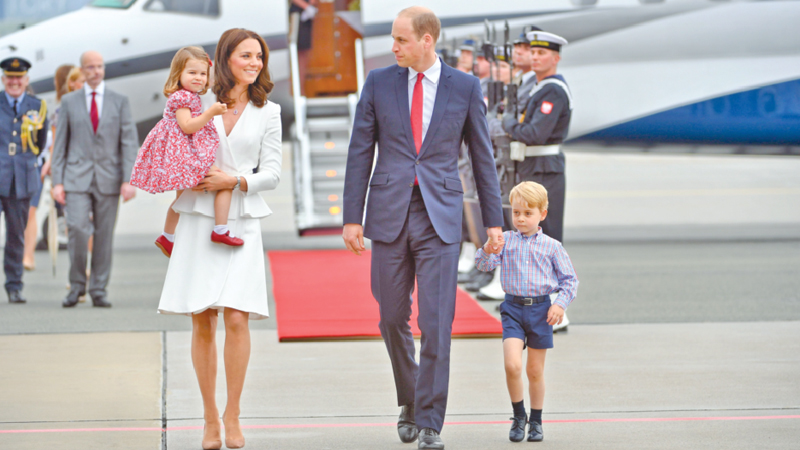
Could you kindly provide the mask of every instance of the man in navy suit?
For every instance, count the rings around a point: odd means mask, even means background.
[[[419,436],[419,448],[445,448],[439,435],[443,426],[448,390],[451,329],[454,317],[457,282],[457,266],[462,229],[463,191],[457,165],[461,142],[467,143],[481,205],[483,222],[495,248],[502,247],[502,212],[500,192],[486,119],[486,108],[477,78],[444,65],[434,51],[440,30],[439,20],[430,10],[420,7],[411,7],[400,12],[392,26],[393,48],[397,64],[370,72],[363,87],[355,118],[349,149],[344,194],[344,240],[348,249],[358,255],[365,250],[363,237],[372,239],[371,286],[380,310],[380,329],[391,359],[401,414],[397,430],[403,442],[412,442]],[[422,333],[420,364],[416,364],[414,342],[409,324],[415,277],[419,288],[419,327]],[[377,162],[371,175],[376,144],[378,148]],[[361,227],[366,202],[365,226]]]
[[[30,200],[39,190],[41,182],[37,160],[40,148],[45,145],[47,131],[46,104],[41,100],[26,92],[29,81],[27,71],[32,65],[23,58],[11,57],[0,62],[3,73],[2,79],[4,87],[3,95],[0,95],[0,206],[5,215],[6,227],[6,242],[4,254],[5,286],[10,303],[26,303],[21,294],[23,286],[22,280],[23,268],[24,234],[27,223]]]

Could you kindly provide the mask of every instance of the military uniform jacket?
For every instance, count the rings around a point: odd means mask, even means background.
[[[63,184],[66,192],[88,192],[94,179],[99,192],[105,195],[119,195],[122,182],[129,182],[138,151],[138,138],[135,124],[132,119],[128,98],[105,87],[103,105],[96,134],[94,133],[85,97],[87,87],[67,94],[62,98],[57,125],[52,161],[52,179],[54,185]]]
[[[571,117],[571,103],[570,94],[559,85],[553,82],[544,84],[530,97],[524,111],[519,111],[524,115],[521,123],[509,123],[504,121],[504,128],[514,141],[522,142],[529,146],[535,146],[561,144],[566,138]],[[540,156],[535,157],[535,167],[532,173],[563,173],[565,169],[564,157],[562,153],[558,155]],[[561,75],[555,75],[544,80],[554,78],[566,84]]]
[[[38,156],[32,152],[30,143],[23,152],[21,130],[24,115],[29,111],[39,112],[42,104],[41,100],[29,94],[25,95],[21,103],[17,105],[17,114],[8,103],[4,91],[0,95],[0,196],[9,197],[12,181],[14,185],[16,198],[31,198],[40,188],[40,175],[37,160]],[[42,129],[33,132],[36,137],[35,145],[41,149],[45,145],[49,121],[45,120]],[[9,147],[15,144],[15,155],[9,155]]]

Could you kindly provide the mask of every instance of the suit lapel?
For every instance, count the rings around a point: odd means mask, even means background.
[[[110,91],[106,88],[103,95],[102,100],[102,106],[98,105],[99,106],[98,110],[100,114],[97,128],[98,132],[94,134],[96,135],[100,133],[99,132],[105,121],[104,119],[107,115],[106,113],[109,111],[111,102],[109,99],[110,97]]]
[[[79,114],[87,126],[92,130],[92,125],[91,120],[90,113],[87,107],[87,95],[91,92],[88,87],[88,84],[80,92],[83,94],[77,97],[75,101],[77,103],[75,107],[79,109]]]
[[[420,156],[424,153],[433,139],[446,109],[449,98],[451,87],[449,68],[442,62],[442,67],[433,110],[430,123],[420,150]]]
[[[34,109],[30,95],[26,95],[22,102],[18,104],[18,117],[20,117],[26,113],[27,111],[32,110]],[[35,109],[38,111],[39,107]]]
[[[408,92],[408,68],[399,68],[396,80],[396,94],[400,120],[403,125],[403,130],[409,147],[407,147],[412,154],[416,154],[413,135],[410,123],[410,116]]]
[[[13,109],[9,103],[7,102],[7,98],[4,90],[0,96],[0,108],[11,116],[14,117],[14,113]]]

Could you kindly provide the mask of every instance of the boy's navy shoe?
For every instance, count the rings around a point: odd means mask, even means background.
[[[521,442],[525,437],[525,428],[527,421],[527,416],[521,416],[517,417],[511,417],[512,422],[510,431],[509,436],[510,441],[515,442]]]
[[[418,445],[418,449],[430,449],[443,450],[445,447],[441,438],[438,432],[430,428],[423,428],[419,434]]]
[[[537,422],[533,421],[528,423],[530,424],[527,440],[529,442],[538,442],[543,440],[543,432],[542,425]]]

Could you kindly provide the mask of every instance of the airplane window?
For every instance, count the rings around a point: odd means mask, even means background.
[[[144,9],[147,11],[184,13],[214,16],[219,16],[219,0],[150,0],[145,5]]]
[[[116,8],[121,9],[125,9],[131,6],[136,0],[93,0],[90,6],[101,7]]]

